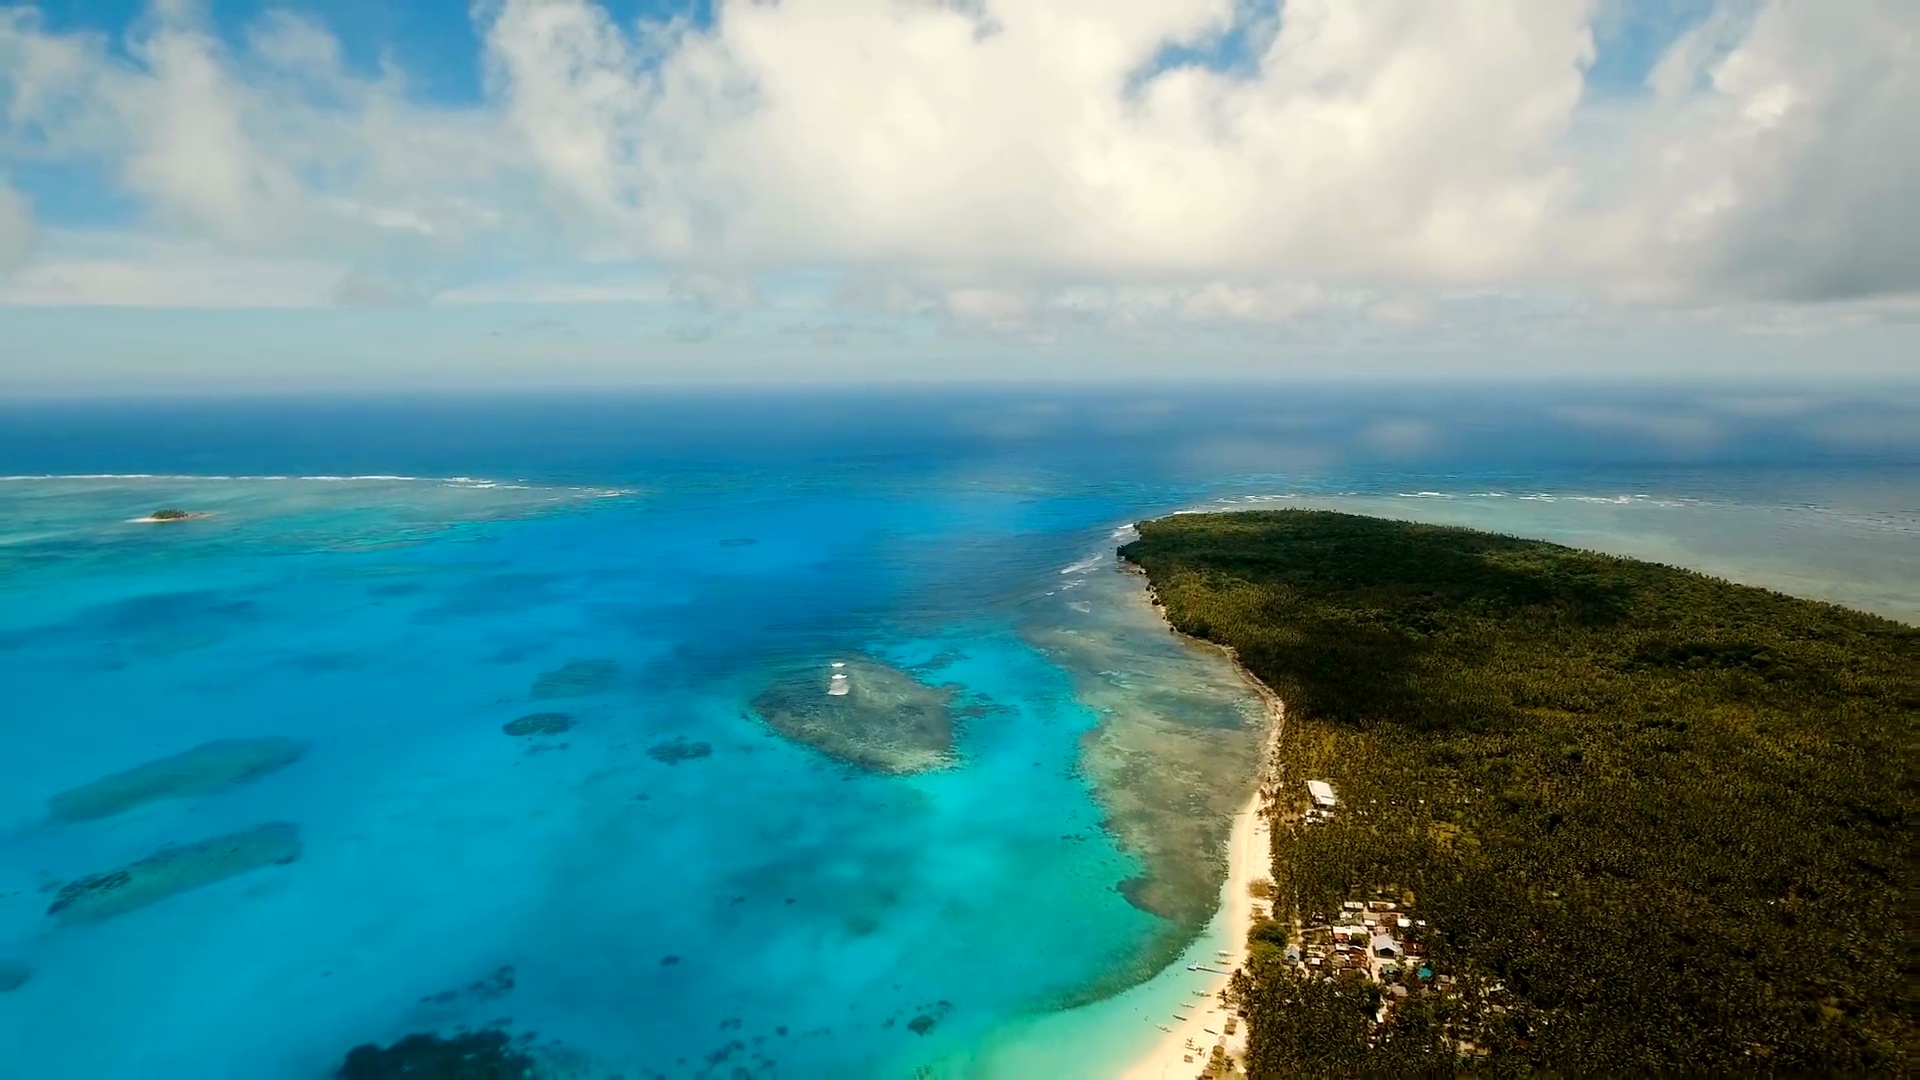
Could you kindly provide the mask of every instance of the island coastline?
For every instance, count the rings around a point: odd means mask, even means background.
[[[1121,1074],[1122,1080],[1171,1080],[1198,1075],[1216,1044],[1237,1060],[1244,1049],[1246,1031],[1244,1019],[1237,1023],[1233,1034],[1227,1034],[1223,1023],[1237,1012],[1223,1000],[1233,972],[1245,962],[1247,943],[1256,919],[1252,883],[1270,877],[1270,831],[1266,817],[1268,788],[1264,782],[1236,817],[1229,844],[1227,880],[1222,890],[1221,911],[1233,955],[1223,959],[1222,972],[1205,989],[1186,1019],[1165,1026],[1165,1035]]]
[[[1843,908],[1878,926],[1895,918],[1897,819],[1869,796],[1836,795],[1835,807],[1769,798],[1779,786],[1837,792],[1890,790],[1900,757],[1900,703],[1912,695],[1912,629],[1875,616],[1670,567],[1497,534],[1320,511],[1290,510],[1160,518],[1124,553],[1145,567],[1172,623],[1212,642],[1243,647],[1300,712],[1281,752],[1308,774],[1379,796],[1337,816],[1293,818],[1305,794],[1278,785],[1272,869],[1290,908],[1239,948],[1249,977],[1232,987],[1263,1036],[1242,1068],[1279,1076],[1339,1064],[1386,1074],[1471,1069],[1473,1058],[1506,1055],[1540,1067],[1754,1060],[1884,1066],[1908,1036],[1896,1012],[1868,1007],[1898,981],[1889,954],[1812,969]],[[1676,979],[1690,986],[1765,983],[1806,1001],[1844,985],[1863,1006],[1817,1014],[1817,1023],[1781,1023],[1791,1010],[1754,996],[1675,995]],[[1657,932],[1694,944],[1686,965],[1639,964],[1634,958],[1674,954],[1646,943],[1648,919],[1606,919],[1624,905],[1672,913],[1710,908],[1728,947],[1678,917]],[[1851,855],[1814,888],[1803,884],[1809,859],[1795,847]],[[1699,1017],[1691,1027],[1645,1023],[1649,998]],[[1182,1072],[1130,1071],[1129,1076],[1222,1074],[1180,1043]],[[1771,749],[1785,738],[1796,747],[1795,771],[1782,776]],[[1793,948],[1765,933],[1788,902]],[[1747,1039],[1689,1039],[1699,1030],[1752,1033]],[[1548,973],[1564,998],[1540,993]],[[1508,770],[1528,780],[1496,785]]]
[[[1233,974],[1245,964],[1251,931],[1259,918],[1253,884],[1272,877],[1270,805],[1275,797],[1281,768],[1278,755],[1284,733],[1286,710],[1282,698],[1246,667],[1233,647],[1182,634],[1172,623],[1142,568],[1121,556],[1120,570],[1141,577],[1151,604],[1168,632],[1220,653],[1264,705],[1267,723],[1254,792],[1236,815],[1228,844],[1228,872],[1219,901],[1230,953],[1217,967],[1222,971],[1207,987],[1186,1019],[1167,1026],[1166,1034],[1121,1074],[1122,1080],[1167,1080],[1198,1075],[1218,1045],[1237,1063],[1242,1059],[1247,1033],[1246,1023],[1223,998]],[[1226,1019],[1237,1019],[1232,1035],[1226,1032]]]

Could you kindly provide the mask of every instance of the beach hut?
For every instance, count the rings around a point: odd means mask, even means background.
[[[1334,790],[1330,784],[1321,780],[1307,780],[1306,785],[1316,807],[1323,809],[1331,809],[1337,805],[1337,800]]]

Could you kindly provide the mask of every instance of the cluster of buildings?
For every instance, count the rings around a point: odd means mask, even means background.
[[[1427,957],[1427,948],[1418,938],[1426,924],[1399,901],[1386,898],[1385,890],[1373,889],[1370,899],[1346,899],[1337,912],[1303,923],[1301,944],[1287,946],[1286,957],[1306,972],[1330,978],[1349,972],[1384,986],[1382,1012],[1410,994],[1409,986],[1436,993],[1450,990],[1453,978],[1436,974]],[[1305,783],[1312,803],[1305,816],[1306,825],[1330,819],[1339,805],[1337,793],[1327,781],[1309,780]]]
[[[1435,975],[1426,960],[1426,947],[1410,933],[1426,924],[1402,909],[1395,900],[1375,899],[1366,901],[1348,900],[1330,919],[1307,924],[1303,929],[1303,947],[1289,949],[1289,956],[1309,971],[1331,976],[1347,970],[1384,984],[1396,983],[1410,971],[1422,982],[1431,982]]]

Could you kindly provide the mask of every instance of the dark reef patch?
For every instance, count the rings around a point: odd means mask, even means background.
[[[12,961],[0,960],[0,993],[6,993],[17,989],[31,979],[33,973],[32,969],[24,964]]]
[[[657,761],[670,765],[676,765],[683,761],[693,760],[708,757],[713,753],[711,744],[704,742],[694,742],[679,737],[653,746],[646,751],[647,755]]]
[[[780,734],[818,749],[833,758],[877,773],[909,774],[953,765],[954,711],[951,704],[957,687],[927,685],[899,668],[869,659],[850,659],[839,670],[821,664],[781,671],[751,703],[756,715]],[[828,692],[836,674],[845,676],[846,692],[836,695]]]
[[[48,801],[51,819],[63,822],[90,821],[112,816],[150,802],[212,793],[283,768],[300,758],[308,745],[304,741],[287,738],[215,740],[165,758],[161,758],[57,794]]]
[[[255,616],[256,608],[252,601],[228,599],[225,593],[214,590],[186,590],[117,600],[87,609],[66,626],[79,632],[127,636],[161,634],[212,626]]]
[[[522,716],[503,725],[502,730],[506,735],[518,737],[561,734],[573,728],[576,723],[569,714],[557,712],[541,712]]]
[[[725,547],[735,547],[750,546],[758,543],[755,538],[740,537],[738,538],[728,538],[720,541],[720,546]]]
[[[538,675],[530,691],[535,698],[563,698],[587,696],[606,692],[615,686],[620,676],[620,667],[615,661],[601,659],[574,661]]]
[[[71,922],[97,921],[243,873],[296,861],[302,851],[297,826],[287,823],[272,823],[194,843],[164,848],[154,854],[122,868],[79,878],[61,887],[47,913]]]
[[[424,1033],[408,1035],[385,1049],[371,1043],[352,1048],[336,1075],[341,1080],[531,1080],[539,1075],[534,1058],[516,1046],[504,1032],[490,1029],[445,1037]]]
[[[110,671],[133,655],[168,656],[218,643],[260,616],[256,605],[250,600],[230,598],[229,594],[214,590],[187,590],[131,597],[85,608],[58,623],[19,629],[0,635],[0,644],[46,644],[52,642],[111,643],[111,654],[98,665]]]
[[[476,1003],[496,1000],[512,992],[515,986],[515,968],[509,965],[502,965],[484,978],[473,982],[462,988],[445,991],[419,999],[421,1004],[432,1004],[445,1005],[460,1002]]]
[[[908,1030],[917,1035],[926,1035],[953,1010],[952,1002],[941,1000],[930,1005],[920,1005],[915,1008],[916,1015],[905,1024]],[[895,1020],[891,1017],[887,1022],[887,1026],[891,1026]]]
[[[470,580],[418,614],[424,619],[459,618],[518,612],[554,603],[556,599],[555,585],[562,579],[552,574],[502,573]]]

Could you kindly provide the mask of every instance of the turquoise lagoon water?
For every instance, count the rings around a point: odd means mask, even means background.
[[[1102,1076],[1158,1037],[1155,1022],[1191,989],[1183,965],[1113,998],[1061,1011],[1132,967],[1169,929],[1121,888],[1149,868],[1115,823],[1088,749],[1130,713],[1222,732],[1258,715],[1217,657],[1169,638],[1110,559],[1115,529],[1142,516],[1194,507],[1311,504],[1481,525],[1671,561],[1914,620],[1920,617],[1920,493],[1907,444],[1834,452],[1816,436],[1831,402],[1798,427],[1737,430],[1713,453],[1653,454],[1639,441],[1555,428],[1551,400],[1514,399],[1491,405],[1356,397],[1004,394],[296,405],[243,402],[0,410],[0,966],[31,974],[0,1001],[0,1077],[321,1077],[354,1045],[497,1023],[532,1040],[557,1076]],[[857,653],[963,688],[956,768],[902,778],[865,773],[778,737],[749,714],[769,671]],[[49,888],[181,844],[277,820],[299,825],[302,856],[90,925],[48,918]],[[82,824],[47,821],[49,795],[215,738],[306,739],[299,762],[247,783]],[[1443,446],[1412,459],[1369,434],[1381,418],[1427,417]],[[507,720],[554,707],[578,719],[565,735],[528,741],[501,733]],[[606,675],[565,700],[535,695],[542,674],[590,660]],[[163,526],[130,520],[176,504],[212,516]]]

